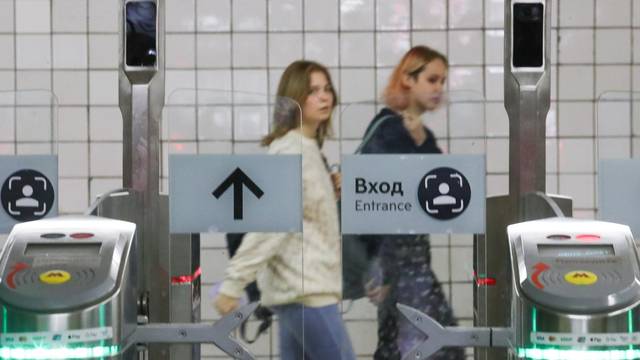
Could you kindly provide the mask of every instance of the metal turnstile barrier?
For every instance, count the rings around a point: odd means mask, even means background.
[[[565,218],[552,218],[509,225],[508,230],[511,270],[514,275],[509,310],[511,327],[456,328],[443,328],[428,316],[414,309],[399,304],[400,311],[429,338],[403,359],[427,359],[439,349],[446,346],[509,348],[508,358],[537,360],[572,359],[640,359],[640,353],[640,283],[640,261],[633,237],[628,226],[606,222]]]
[[[75,216],[35,221],[16,225],[8,238],[0,260],[0,273],[3,280],[0,286],[0,297],[2,332],[0,336],[0,359],[137,359],[147,344],[189,344],[212,343],[235,359],[253,359],[252,355],[240,344],[228,336],[252,314],[258,304],[250,304],[232,313],[213,324],[185,323],[160,323],[140,324],[138,297],[137,236],[135,223],[90,216]]]

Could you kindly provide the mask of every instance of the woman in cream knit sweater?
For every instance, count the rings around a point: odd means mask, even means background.
[[[338,308],[341,296],[340,238],[335,190],[339,187],[332,180],[320,149],[330,129],[331,116],[337,98],[329,73],[325,67],[317,63],[308,61],[296,61],[288,66],[281,78],[277,94],[279,98],[290,98],[300,103],[302,114],[298,108],[276,112],[273,131],[263,139],[263,144],[269,146],[269,154],[302,154],[303,212],[303,233],[249,233],[243,239],[242,244],[230,262],[215,305],[220,314],[227,314],[238,307],[238,300],[242,295],[247,284],[256,280],[261,291],[261,304],[271,307],[278,316],[280,327],[280,351],[282,360],[323,360],[327,359],[344,360],[354,360],[355,357]]]

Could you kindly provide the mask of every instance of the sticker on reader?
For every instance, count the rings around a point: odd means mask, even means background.
[[[594,273],[589,271],[583,271],[573,271],[565,274],[564,279],[569,283],[573,285],[583,286],[595,284],[598,280],[598,276]]]
[[[99,327],[97,328],[91,328],[76,330],[66,330],[55,332],[45,331],[47,332],[29,332],[11,333],[9,332],[0,334],[0,345],[10,346],[18,343],[55,345],[66,344],[70,344],[82,342],[89,342],[107,340],[113,339],[113,327]],[[37,357],[42,360],[45,357]],[[41,349],[40,355],[44,349]],[[56,351],[55,348],[51,350]]]
[[[40,274],[39,277],[40,281],[46,284],[55,285],[62,284],[68,282],[71,278],[70,273],[62,270],[51,270]]]

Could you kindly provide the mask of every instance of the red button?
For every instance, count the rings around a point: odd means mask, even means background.
[[[601,237],[599,235],[589,234],[581,234],[576,236],[576,239],[586,241],[596,241],[600,240]]]
[[[71,234],[70,237],[76,239],[86,239],[90,238],[94,236],[94,234],[90,233],[73,233],[75,234]]]

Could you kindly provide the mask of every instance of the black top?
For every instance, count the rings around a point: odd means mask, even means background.
[[[404,125],[402,116],[396,112],[388,108],[383,108],[370,123],[365,133],[365,138],[373,128],[379,123],[372,136],[362,148],[362,153],[408,154],[423,153],[442,153],[441,149],[437,146],[437,141],[433,133],[426,127],[424,127],[427,135],[425,142],[417,146]]]
[[[430,262],[430,247],[428,236],[408,235],[374,235],[362,236],[366,241],[368,255],[373,256],[379,256],[383,283],[390,284],[398,281],[398,276],[410,268],[428,266]],[[370,130],[374,132],[370,138],[362,147],[361,153],[408,154],[423,154],[427,153],[436,154],[443,153],[437,145],[437,141],[434,134],[426,127],[427,139],[420,145],[416,145],[413,139],[404,125],[402,116],[389,108],[383,108],[375,117],[369,125],[365,133],[365,139],[369,134]]]

